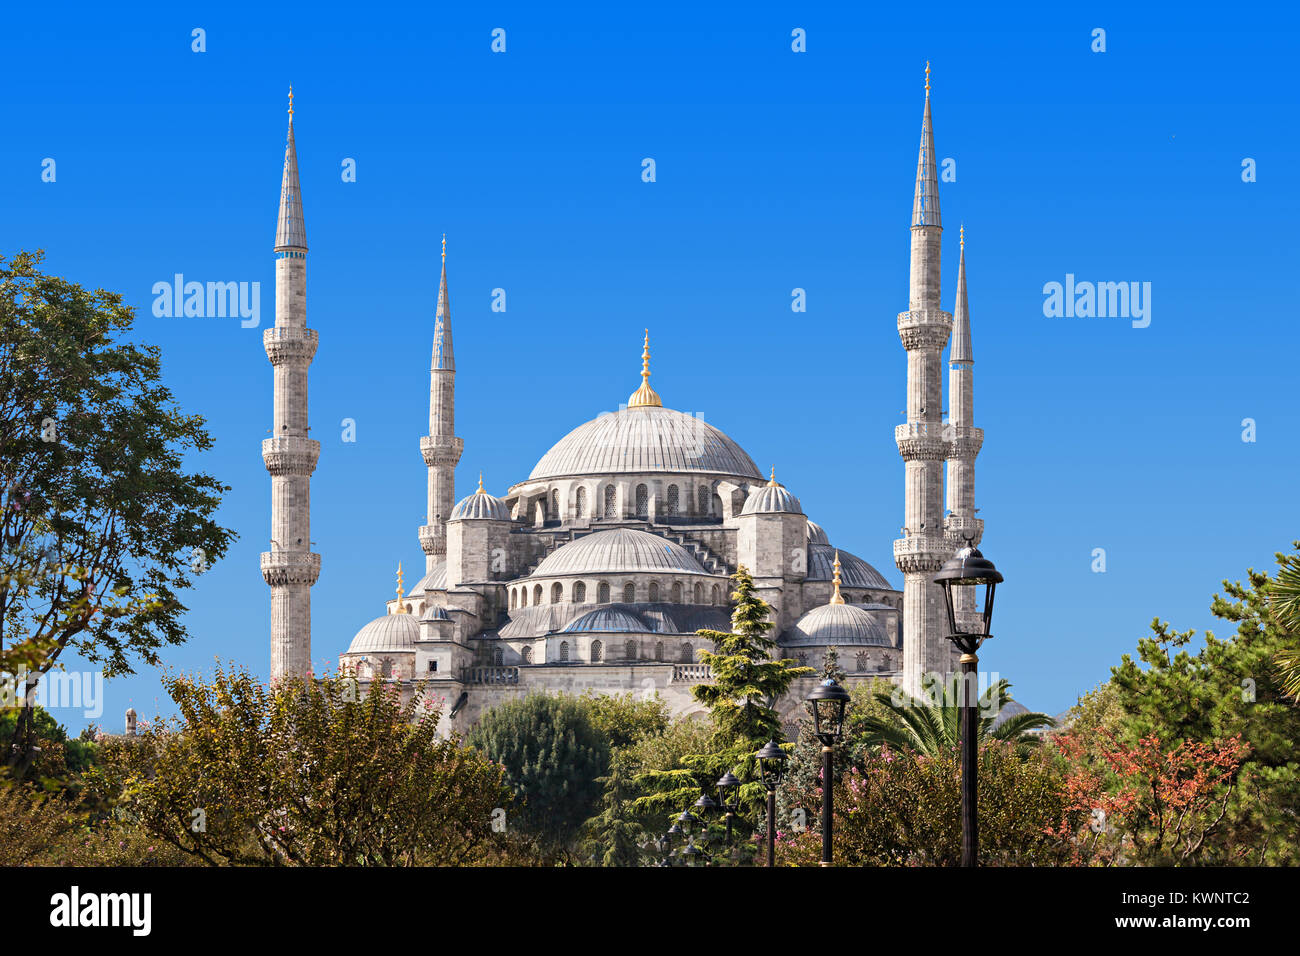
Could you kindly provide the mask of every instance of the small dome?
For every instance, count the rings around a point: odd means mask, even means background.
[[[621,528],[589,534],[561,547],[546,557],[533,573],[532,577],[563,576],[593,574],[611,574],[623,572],[677,572],[703,575],[707,573],[692,554],[680,545],[654,534],[635,529]]]
[[[445,608],[439,605],[429,605],[419,619],[422,621],[446,621],[451,619]]]
[[[845,604],[827,604],[815,608],[804,615],[786,634],[780,643],[784,646],[795,645],[869,645],[893,647],[888,627],[871,612],[857,605]]]
[[[820,525],[808,519],[808,527],[809,543],[829,546],[829,540],[827,534]]]
[[[798,499],[781,485],[769,483],[756,489],[749,494],[742,508],[741,515],[772,513],[783,513],[802,514],[801,506]]]
[[[355,635],[346,653],[357,654],[393,652],[415,652],[414,642],[419,638],[419,626],[414,616],[406,613],[383,615],[366,625]]]
[[[566,625],[560,633],[578,633],[589,632],[612,633],[650,633],[654,630],[636,615],[626,610],[610,607],[590,611]]]
[[[447,565],[445,560],[435,564],[432,570],[427,573],[420,581],[413,586],[408,596],[417,596],[430,591],[441,591],[447,589]]]
[[[843,589],[860,588],[870,588],[880,590],[893,590],[892,586],[873,566],[861,559],[841,549],[838,552],[841,563],[841,585]],[[830,546],[810,543],[808,559],[807,581],[831,581],[833,576],[833,566],[836,550]]]
[[[505,501],[488,493],[483,488],[481,475],[477,491],[461,500],[454,508],[449,519],[453,521],[464,520],[490,520],[507,521],[511,520],[508,506]]]

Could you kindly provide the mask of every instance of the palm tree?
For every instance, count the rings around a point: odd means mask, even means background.
[[[1275,620],[1279,626],[1292,640],[1292,647],[1277,654],[1275,658],[1283,683],[1285,693],[1295,699],[1300,701],[1300,556],[1287,554],[1277,575],[1268,586],[1269,604]]]
[[[862,716],[856,724],[856,743],[862,746],[885,745],[934,757],[950,752],[960,746],[960,728],[959,683],[952,683],[945,688],[940,702],[936,705],[915,701],[900,704],[890,692],[878,692],[873,696],[888,712],[882,716],[871,714]],[[998,723],[998,716],[1007,705],[1014,703],[1008,680],[1002,679],[987,689],[978,702],[980,716],[977,729],[977,743],[993,740],[1012,742],[1019,749],[1038,745],[1042,739],[1029,731],[1056,726],[1055,719],[1043,713],[1026,711],[1014,714]]]

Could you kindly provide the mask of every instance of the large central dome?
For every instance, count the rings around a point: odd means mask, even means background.
[[[579,476],[655,472],[699,472],[741,477],[749,480],[764,479],[751,459],[729,436],[697,417],[659,406],[642,405],[604,414],[574,429],[547,452],[531,472],[529,480]]]

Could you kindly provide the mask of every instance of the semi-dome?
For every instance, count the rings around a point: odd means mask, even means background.
[[[414,596],[422,594],[428,591],[434,591],[447,590],[447,564],[445,560],[436,563],[430,571],[414,585],[408,596]]]
[[[621,608],[605,607],[591,611],[577,618],[564,627],[560,633],[648,633],[654,631],[646,622],[631,612]]]
[[[782,513],[803,514],[798,499],[783,486],[776,482],[773,469],[772,477],[766,484],[751,491],[742,507],[741,515],[772,513]]]
[[[435,604],[429,605],[420,618],[421,621],[446,621],[451,620],[450,616],[444,607]]]
[[[815,608],[802,616],[780,641],[783,646],[802,645],[860,645],[893,646],[887,626],[869,611],[857,605],[832,603]]]
[[[843,550],[838,551],[841,564],[841,583],[844,588],[868,588],[884,590],[894,590],[886,578],[869,563]],[[828,545],[809,544],[807,581],[831,581],[833,576],[833,566],[836,550]]]
[[[657,405],[637,405],[602,415],[577,427],[553,446],[531,471],[529,481],[564,477],[654,472],[698,472],[742,477],[750,481],[763,478],[751,458],[727,435],[697,417]]]
[[[539,577],[618,573],[623,572],[660,572],[698,574],[708,573],[690,552],[681,546],[657,535],[635,529],[619,528],[589,534],[559,548],[544,559],[532,574]]]
[[[829,546],[829,540],[827,535],[823,528],[818,524],[809,519],[808,526],[809,543]]]
[[[478,489],[472,494],[458,502],[451,514],[449,520],[510,520],[510,510],[505,501],[490,494],[484,490],[480,476]]]
[[[394,652],[415,652],[414,642],[419,638],[419,626],[414,616],[407,613],[396,613],[377,618],[364,626],[356,635],[349,646],[347,654],[360,654]]]

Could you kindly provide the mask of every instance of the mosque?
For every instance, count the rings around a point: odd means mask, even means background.
[[[983,432],[973,426],[973,361],[966,293],[963,234],[954,317],[939,308],[940,220],[927,65],[926,93],[912,217],[909,308],[896,320],[907,358],[907,420],[894,434],[904,463],[904,529],[893,550],[903,589],[844,547],[803,512],[799,499],[722,431],[697,417],[667,407],[651,385],[649,332],[644,339],[640,384],[619,410],[583,423],[561,438],[522,479],[497,496],[482,485],[457,502],[454,475],[465,444],[455,433],[455,360],[444,237],[432,349],[429,430],[418,442],[428,476],[427,523],[418,529],[425,573],[407,591],[403,572],[383,614],[363,625],[338,660],[367,687],[375,681],[428,684],[442,700],[445,729],[465,729],[494,704],[532,692],[660,694],[677,715],[697,711],[691,686],[711,678],[696,652],[713,648],[697,629],[730,630],[729,575],[742,565],[752,573],[759,594],[770,606],[780,655],[816,667],[834,646],[850,683],[884,676],[917,694],[927,673],[950,673],[954,664],[941,595],[931,576],[956,549],[983,536],[974,505],[974,464]],[[307,433],[307,373],[318,337],[305,323],[306,240],[294,142],[292,92],[276,245],[276,323],[263,336],[275,376],[275,434],[262,445],[272,484],[272,550],[261,555],[261,569],[272,592],[272,676],[307,674],[311,660],[310,589],[319,574],[320,556],[310,551],[310,481],[320,449]],[[787,716],[799,708],[814,679],[806,677],[778,706]],[[942,413],[942,352],[950,343],[948,409]]]

